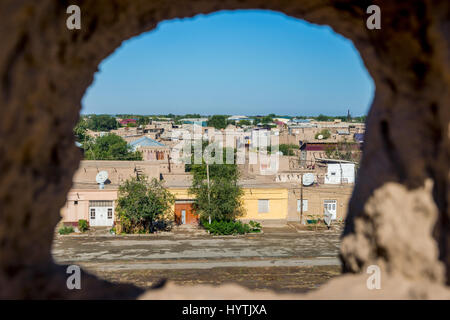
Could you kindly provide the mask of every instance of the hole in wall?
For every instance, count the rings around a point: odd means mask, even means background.
[[[134,115],[156,115],[160,118],[190,114],[201,117],[215,115],[245,115],[251,117],[270,115],[316,117],[322,114],[334,117],[346,116],[348,111],[354,116],[365,116],[374,95],[374,85],[352,43],[327,27],[313,25],[275,12],[256,10],[241,10],[230,12],[224,11],[192,18],[162,22],[157,29],[128,40],[110,56],[101,63],[93,84],[87,91],[83,100],[82,115],[96,114],[125,115],[122,120],[132,119]],[[312,256],[328,259],[330,265],[323,267],[310,262],[309,277],[315,279],[317,286],[336,274],[340,229],[327,233],[322,230],[325,241],[320,248],[304,248],[301,237],[296,234],[280,235],[278,223],[298,215],[297,202],[301,192],[298,187],[291,187],[291,198],[286,199],[287,209],[278,203],[270,219],[260,215],[252,204],[248,204],[247,211],[256,210],[253,216],[276,224],[268,227],[264,237],[274,237],[270,242],[253,235],[238,239],[215,238],[202,234],[189,234],[142,237],[108,235],[110,227],[104,228],[78,238],[58,237],[54,246],[54,256],[57,262],[68,264],[76,261],[87,270],[114,282],[133,282],[140,286],[149,287],[165,276],[182,284],[237,282],[251,288],[283,290],[302,292],[310,288],[297,277],[304,271],[297,269],[303,258]],[[85,154],[92,161],[77,172],[63,214],[65,224],[76,224],[81,217],[87,220],[103,212],[106,222],[111,215],[107,208],[114,208],[117,185],[128,177],[136,175],[136,164],[125,161],[112,164],[104,162],[105,156],[94,152],[94,156]],[[336,212],[338,218],[344,218],[351,187],[343,195],[325,184],[325,175],[335,176],[336,172],[325,171],[317,175],[321,195],[317,197],[305,187],[304,194],[309,194],[308,205],[302,209],[320,215],[325,207]],[[110,183],[100,190],[95,179],[100,171],[108,171]],[[251,203],[258,203],[258,187],[267,184],[256,179],[251,189]],[[268,261],[265,257],[282,260],[286,263],[275,272],[266,265]],[[327,154],[323,149],[322,154],[311,154],[307,164],[310,171],[316,159]],[[158,161],[162,150],[156,150],[147,161]],[[127,133],[125,139],[129,144],[139,138]],[[281,184],[273,188],[273,198],[279,197]],[[91,135],[101,136],[107,127]],[[335,127],[330,135],[340,138]],[[120,270],[114,267],[117,260],[122,266]],[[121,123],[132,131],[135,126]],[[226,242],[230,244],[227,249],[219,244]],[[308,230],[313,238],[317,230]],[[280,248],[280,242],[290,246]],[[287,286],[294,281],[297,286]],[[315,140],[315,131],[310,138]],[[151,137],[158,142],[159,137]]]

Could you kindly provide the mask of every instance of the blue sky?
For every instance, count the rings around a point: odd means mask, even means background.
[[[313,25],[275,12],[256,10],[224,11],[187,19],[164,21],[154,30],[124,42],[115,52],[101,63],[93,83],[84,96],[82,113],[182,114],[191,113],[210,114],[260,115],[272,113],[280,115],[299,115],[314,116],[319,114],[346,115],[348,108],[354,116],[366,114],[373,98],[374,84],[351,41],[333,32],[330,27]]]

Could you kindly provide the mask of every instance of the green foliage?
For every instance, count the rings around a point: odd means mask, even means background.
[[[245,211],[242,203],[243,189],[238,185],[239,171],[236,164],[226,164],[226,149],[223,149],[223,164],[209,164],[210,185],[209,190],[209,199],[208,196],[208,189],[206,163],[198,164],[191,164],[190,169],[193,176],[192,187],[188,190],[191,194],[195,195],[194,208],[201,218],[206,218],[211,217],[212,220],[233,220],[243,215]]]
[[[249,120],[243,119],[245,120],[240,120],[237,124],[237,125],[242,126],[248,126],[252,124],[253,123]]]
[[[146,233],[168,228],[167,223],[160,223],[164,220],[172,220],[170,216],[173,215],[172,207],[175,201],[173,194],[159,181],[153,177],[149,182],[145,176],[139,179],[133,178],[125,181],[119,188],[119,195],[116,210],[122,227],[122,231],[126,233]]]
[[[74,228],[71,226],[64,226],[62,227],[58,230],[58,233],[61,235],[66,235],[74,232]]]
[[[87,220],[81,219],[78,222],[78,230],[79,228],[80,232],[84,232],[88,230],[89,230],[89,225]]]
[[[359,163],[361,155],[361,151],[357,148],[358,144],[354,142],[349,142],[345,141],[337,144],[338,145],[334,148],[327,148],[325,151],[327,158],[332,159],[336,159],[340,160],[351,161]]]
[[[365,123],[366,121],[366,116],[360,116],[358,117],[352,117],[352,121],[361,123]]]
[[[88,139],[90,139],[90,138],[87,134],[88,125],[88,121],[84,118],[82,117],[74,128],[74,134],[78,142],[82,143]]]
[[[331,133],[328,129],[324,129],[319,132],[317,134],[316,132],[315,139],[318,139],[319,135],[322,135],[323,137],[323,139],[327,139],[331,137]]]
[[[261,122],[262,124],[266,124],[274,122],[273,121],[273,117],[271,115],[275,116],[272,114],[267,116],[262,117]]]
[[[95,131],[109,131],[118,128],[118,124],[115,118],[115,117],[108,115],[96,115],[94,114],[89,116],[86,120],[87,120],[87,125],[88,129]]]
[[[310,118],[314,119],[318,121],[333,121],[336,119],[340,119],[341,121],[360,122],[365,122],[366,118],[366,116],[358,116],[354,117],[349,113],[345,116],[329,116],[321,114],[320,115],[316,117],[312,117],[298,116],[297,118],[303,119]]]
[[[142,156],[141,152],[137,151],[133,152],[131,148],[123,138],[114,134],[108,134],[96,138],[95,141],[88,143],[84,146],[85,150],[85,158],[88,160],[142,160]]]
[[[208,120],[207,124],[208,126],[213,127],[217,129],[222,129],[226,128],[227,124],[227,119],[228,117],[224,115],[214,115]]]
[[[144,126],[149,124],[150,122],[150,117],[148,116],[138,116],[137,119],[137,125],[141,126],[142,125]]]
[[[210,223],[204,218],[201,222],[202,226],[210,233],[214,235],[231,235],[251,233],[257,233],[261,232],[261,225],[254,221],[250,221],[249,224],[242,223],[241,221],[223,220],[215,220]]]
[[[279,152],[280,150],[283,154],[284,155],[289,156],[293,156],[295,155],[294,150],[299,149],[299,146],[294,144],[280,144],[279,147]]]
[[[249,221],[249,223],[250,229],[252,233],[257,233],[261,232],[262,228],[261,224],[255,221]]]

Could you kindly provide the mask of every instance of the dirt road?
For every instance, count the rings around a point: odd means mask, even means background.
[[[340,273],[340,264],[338,256],[340,227],[332,230],[310,231],[300,231],[293,228],[265,229],[265,233],[240,236],[231,236],[213,237],[205,234],[175,233],[141,236],[57,236],[54,242],[53,255],[58,264],[76,264],[101,277],[116,282],[131,282],[147,288],[164,278],[183,284],[219,284],[227,282],[235,282],[250,288],[263,290],[268,289],[287,292],[300,292],[315,288]]]

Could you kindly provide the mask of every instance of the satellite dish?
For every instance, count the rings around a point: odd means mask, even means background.
[[[321,140],[323,139],[323,135],[318,135],[318,139]]]
[[[101,185],[98,187],[101,189],[104,189],[104,184],[107,179],[108,179],[108,175],[107,171],[100,171],[96,176],[96,182]]]
[[[313,173],[307,173],[303,175],[302,182],[304,186],[308,186],[313,184],[315,179],[315,177]]]

